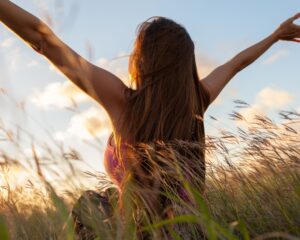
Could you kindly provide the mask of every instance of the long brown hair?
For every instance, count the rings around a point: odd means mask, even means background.
[[[205,92],[199,80],[196,64],[194,49],[194,44],[188,33],[184,27],[171,20],[164,17],[152,17],[138,26],[138,33],[129,62],[129,70],[131,81],[131,87],[127,94],[126,106],[123,113],[123,122],[122,129],[126,131],[130,137],[132,143],[139,142],[149,142],[155,140],[171,140],[176,139],[200,141],[203,137],[203,133],[198,125],[199,121],[202,117],[206,107],[207,96],[203,96]],[[136,87],[135,91],[132,86]]]
[[[142,192],[137,193],[134,199],[141,198],[146,203],[148,211],[152,210],[159,216],[169,200],[163,195],[153,195],[155,189],[161,192],[168,192],[168,186],[180,186],[177,177],[165,178],[160,177],[162,172],[166,172],[166,169],[171,169],[170,176],[173,176],[172,172],[175,166],[172,165],[175,159],[167,156],[160,159],[159,155],[170,155],[160,143],[168,143],[176,140],[200,143],[197,145],[180,143],[176,144],[176,155],[180,158],[183,168],[190,166],[187,177],[193,180],[195,185],[203,192],[205,177],[205,169],[204,148],[205,144],[203,120],[203,115],[209,103],[209,94],[203,87],[199,79],[196,64],[194,43],[184,27],[167,18],[161,17],[153,17],[142,23],[138,28],[138,33],[129,62],[129,71],[132,82],[126,93],[126,103],[121,120],[122,133],[129,138],[124,141],[135,147],[132,156],[130,151],[125,151],[125,162],[130,161],[128,175],[131,182],[135,183]],[[122,138],[116,135],[118,157],[122,157],[121,144]],[[147,149],[149,143],[154,143],[154,152]],[[189,161],[193,158],[193,162],[187,163]],[[127,197],[124,202],[129,202]],[[128,182],[125,178],[124,184]],[[147,193],[147,189],[151,191]]]
[[[170,19],[163,17],[152,17],[139,25],[133,51],[129,60],[129,71],[131,79],[130,87],[126,93],[126,105],[123,112],[121,126],[122,132],[129,136],[130,144],[141,143],[148,143],[156,141],[171,141],[176,139],[194,141],[204,144],[203,114],[209,103],[209,96],[199,80],[196,64],[194,43],[184,27]],[[202,150],[200,153],[199,167],[204,171],[204,155]],[[121,136],[116,136],[117,149],[120,149]]]

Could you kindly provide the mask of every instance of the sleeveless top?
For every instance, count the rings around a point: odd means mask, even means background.
[[[126,163],[121,163],[123,162],[119,161],[116,155],[116,147],[111,145],[111,140],[113,136],[113,132],[109,138],[107,142],[107,146],[105,151],[104,154],[104,166],[107,173],[111,179],[114,184],[118,187],[119,191],[121,191],[121,188],[122,182],[125,176],[125,171]],[[189,199],[185,189],[183,187],[179,187],[177,190],[178,193],[181,198],[187,201],[189,201]],[[121,145],[122,150],[124,150],[122,147]]]
[[[126,164],[118,160],[116,153],[116,147],[114,146],[112,146],[111,141],[113,136],[113,132],[108,139],[106,149],[104,153],[104,166],[107,173],[113,182],[114,182],[119,188],[125,175],[125,168],[124,164]]]

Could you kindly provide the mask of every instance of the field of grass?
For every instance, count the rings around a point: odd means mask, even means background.
[[[200,235],[197,231],[193,237],[193,229],[201,229],[208,239],[300,239],[300,136],[295,127],[300,121],[300,115],[294,112],[283,112],[279,113],[284,121],[280,124],[274,123],[268,117],[257,116],[253,122],[247,122],[237,111],[231,114],[232,119],[238,122],[237,128],[235,132],[222,131],[218,137],[208,136],[206,149],[207,161],[206,185],[204,194],[200,194],[194,184],[187,181],[181,173],[183,168],[188,170],[186,166],[176,159],[180,158],[177,152],[172,149],[161,154],[162,158],[150,158],[152,168],[157,170],[163,165],[170,169],[168,173],[179,180],[184,186],[193,204],[188,204],[173,194],[170,182],[154,171],[152,176],[165,183],[167,196],[174,204],[174,209],[180,209],[168,220],[155,217],[156,212],[146,208],[150,206],[149,199],[158,192],[145,192],[145,187],[133,183],[129,175],[128,186],[121,199],[123,205],[125,220],[118,211],[108,222],[96,217],[98,211],[91,205],[91,214],[94,221],[92,225],[97,239],[136,239],[141,232],[149,234],[154,239],[163,239],[165,228],[174,239],[199,239]],[[72,218],[70,213],[73,205],[85,188],[73,188],[67,192],[59,193],[45,179],[42,173],[37,171],[41,182],[38,187],[33,184],[25,183],[10,189],[9,182],[0,187],[0,239],[76,239]],[[6,155],[6,162],[1,163],[0,171],[4,172],[13,162]],[[94,176],[99,178],[99,185],[105,188],[111,184],[102,176]],[[152,157],[155,152],[151,146],[143,146],[143,152]],[[136,224],[137,211],[144,217],[140,226]],[[182,232],[189,231],[189,235],[180,234],[177,229],[186,229]],[[44,167],[39,165],[39,159],[36,159],[37,170]],[[172,158],[172,163],[165,161]],[[155,216],[149,218],[149,213]]]

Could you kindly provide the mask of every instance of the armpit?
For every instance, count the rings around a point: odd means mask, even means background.
[[[203,104],[203,111],[205,112],[210,104],[211,103],[211,99],[210,94],[207,88],[206,89],[201,81],[199,81],[200,89],[200,97]]]

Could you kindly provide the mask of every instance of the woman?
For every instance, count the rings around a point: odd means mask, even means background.
[[[300,42],[300,27],[292,22],[300,17],[299,13],[283,22],[274,32],[261,41],[241,52],[224,64],[218,67],[204,79],[200,80],[197,73],[193,42],[184,27],[167,18],[159,17],[151,18],[140,25],[133,51],[130,57],[129,70],[132,81],[131,87],[127,87],[117,76],[89,62],[74,51],[57,37],[45,23],[7,0],[0,0],[0,20],[39,53],[43,55],[53,64],[70,80],[99,103],[107,111],[113,126],[113,134],[109,139],[108,145],[105,155],[105,165],[108,173],[122,192],[126,168],[132,168],[131,163],[123,158],[120,150],[123,143],[149,143],[157,140],[170,141],[178,139],[194,141],[204,143],[203,115],[207,108],[216,98],[227,83],[240,71],[253,62],[275,43],[280,40]],[[199,189],[203,189],[205,168],[204,161],[204,150],[198,154],[198,161],[194,169],[199,177]],[[141,174],[135,174],[136,180],[143,182],[145,187],[152,188],[154,178],[145,168]],[[103,209],[110,209],[110,205],[105,194],[100,195],[93,192],[87,192],[88,198],[107,206]],[[77,233],[85,227],[78,219],[77,211],[73,211],[77,221]]]

